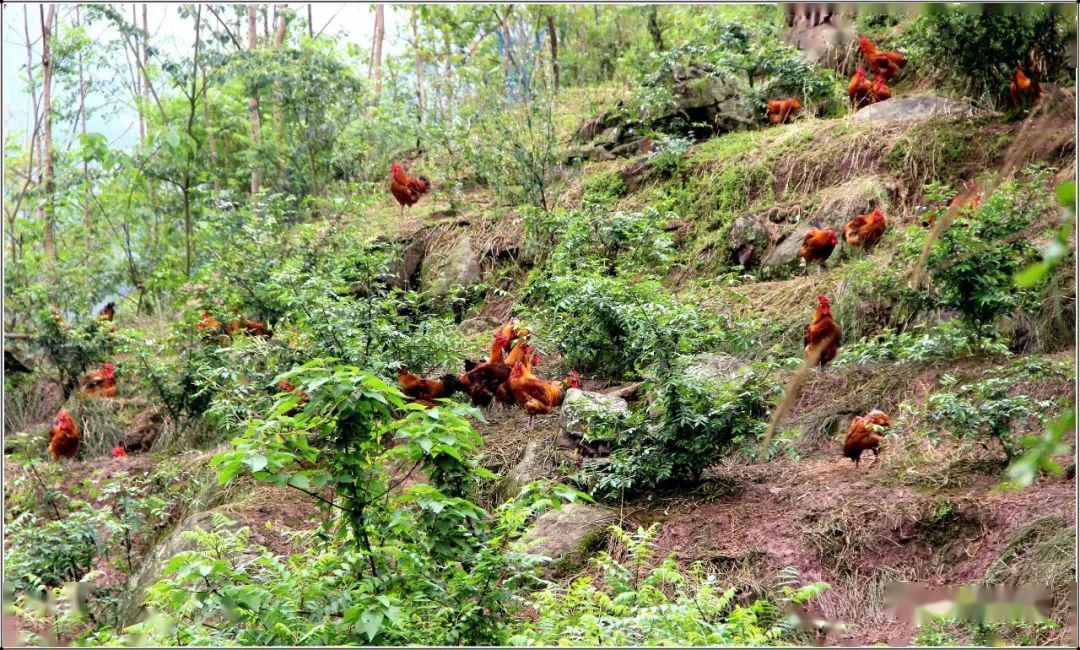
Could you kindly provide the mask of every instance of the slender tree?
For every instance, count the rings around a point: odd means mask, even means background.
[[[56,257],[54,198],[55,192],[54,163],[52,132],[52,111],[51,90],[53,70],[51,55],[51,43],[55,12],[55,5],[50,5],[47,14],[43,5],[39,5],[42,38],[43,104],[43,124],[44,178],[45,188],[44,251],[47,263],[55,263]]]
[[[309,37],[314,41],[314,29],[313,25],[312,4],[308,2],[307,7],[307,17]]]
[[[86,89],[84,71],[83,51],[80,46],[77,56],[78,74],[78,95],[79,99],[78,114],[81,136],[85,139],[87,132],[86,97]],[[82,167],[84,188],[82,202],[83,221],[86,232],[85,239],[86,247],[89,252],[91,245],[91,228],[88,177],[88,164],[84,157]],[[80,6],[75,5],[76,27],[81,27],[81,19]]]
[[[374,30],[372,50],[371,65],[369,71],[369,77],[373,76],[374,82],[374,89],[375,103],[377,104],[381,95],[382,75],[382,49],[385,30],[384,25],[384,5],[380,3],[376,5],[375,23]]]
[[[248,103],[249,109],[249,117],[251,124],[251,139],[253,148],[258,147],[260,138],[260,121],[258,100],[254,87]],[[256,4],[247,4],[248,50],[253,53],[256,49],[257,37],[257,29],[256,25],[257,9]],[[251,191],[253,195],[258,193],[261,187],[262,175],[258,168],[258,162],[254,162],[251,173]]]
[[[559,76],[560,72],[558,60],[558,43],[556,30],[553,15],[549,12],[546,18],[547,24],[547,30],[549,35],[550,43],[551,65],[554,83],[554,89],[558,90],[560,82]]]
[[[423,61],[421,47],[421,43],[419,37],[418,13],[414,5],[410,9],[410,23],[413,37],[414,61],[414,65],[418,103],[418,115],[421,126],[426,125],[426,109],[425,90],[423,80]]]

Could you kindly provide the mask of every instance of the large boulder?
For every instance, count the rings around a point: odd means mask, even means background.
[[[619,397],[573,388],[569,388],[566,393],[560,414],[560,430],[559,447],[570,450],[578,449],[586,456],[604,455],[610,451],[610,441],[597,439],[593,427],[597,422],[605,421],[615,423],[630,412],[626,400]]]
[[[138,621],[144,610],[144,602],[147,590],[165,577],[164,570],[172,558],[179,553],[194,550],[197,544],[186,535],[187,532],[197,530],[210,531],[215,529],[210,510],[192,514],[182,521],[146,555],[130,577],[127,588],[120,598],[118,606],[118,614],[123,625],[131,625]],[[244,525],[235,521],[228,529],[234,531],[238,530]]]
[[[501,323],[497,320],[493,318],[480,316],[466,319],[461,322],[458,326],[459,331],[466,337],[470,337],[495,331],[499,327]]]
[[[421,272],[421,290],[441,297],[449,294],[455,286],[467,287],[477,283],[481,277],[481,269],[471,239],[466,235],[462,234],[453,246],[444,255],[429,254],[424,260]]]
[[[566,155],[567,162],[576,159],[602,160],[623,156],[633,156],[653,150],[654,146],[647,134],[654,131],[660,131],[685,135],[688,130],[700,139],[755,125],[755,114],[744,96],[739,81],[733,78],[717,76],[700,67],[692,65],[677,65],[646,81],[647,85],[669,89],[674,100],[669,107],[663,108],[644,118],[632,116],[624,101],[619,101],[611,108],[579,124],[571,140],[572,145]]]
[[[744,361],[733,356],[722,354],[703,353],[692,357],[685,370],[686,375],[694,379],[719,383],[726,382],[739,372],[748,366]]]
[[[837,234],[838,243],[828,261],[827,266],[834,264],[839,260],[840,249],[843,245],[843,227],[852,216],[841,212],[832,212],[810,220],[804,221],[798,225],[786,236],[779,241],[771,252],[762,261],[762,267],[777,267],[789,264],[797,264],[800,260],[798,253],[806,234],[814,226],[826,229],[833,228]]]
[[[730,262],[741,266],[745,269],[750,269],[760,264],[766,250],[771,243],[771,234],[768,228],[764,225],[759,217],[747,214],[739,217],[734,221],[728,236],[728,242],[730,253]]]
[[[609,527],[618,521],[617,512],[602,506],[573,503],[564,505],[560,509],[548,512],[539,517],[524,538],[532,553],[549,557],[554,561],[549,570],[557,576],[583,563],[605,539]]]
[[[894,98],[865,107],[856,112],[855,119],[861,121],[895,120],[899,119],[903,120],[925,118],[935,116],[959,116],[970,117],[976,115],[977,109],[965,102],[952,100],[937,96],[922,96]]]
[[[534,481],[542,479],[552,474],[555,469],[555,453],[552,438],[546,438],[532,441],[527,444],[515,466],[507,473],[498,486],[498,495],[502,501],[508,500],[516,496],[524,486]]]

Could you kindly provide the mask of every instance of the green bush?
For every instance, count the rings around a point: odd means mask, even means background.
[[[46,520],[29,511],[21,514],[5,526],[5,535],[10,542],[4,550],[4,576],[6,585],[15,590],[42,593],[44,588],[59,586],[65,582],[80,580],[92,567],[103,547],[99,526],[103,525],[101,511],[84,507],[59,520]]]
[[[943,390],[930,396],[928,403],[928,416],[931,422],[947,426],[957,437],[970,438],[992,437],[998,440],[1009,461],[1017,454],[1018,431],[1025,422],[1040,421],[1055,404],[1049,400],[1037,400],[1027,395],[1015,392],[1016,378],[1011,376],[994,377],[962,386],[953,376],[946,375],[942,379]]]
[[[1064,37],[1067,29],[1075,29],[1075,16],[1055,5],[942,5],[926,5],[925,14],[915,21],[904,37],[904,44],[909,51],[911,61],[920,62],[944,78],[960,93],[998,105],[1008,102],[1009,76],[1019,65],[1041,82],[1056,82],[1066,77],[1068,68]]]
[[[977,327],[988,327],[999,316],[1008,313],[1016,307],[1018,299],[1017,290],[1012,280],[1014,274],[1027,264],[1035,260],[1036,251],[1031,242],[1034,234],[1027,230],[1045,217],[1050,206],[1050,196],[1041,182],[1044,173],[1036,172],[1027,179],[1003,183],[975,211],[960,212],[934,243],[927,260],[940,307],[957,309],[968,322]]]
[[[586,178],[584,185],[585,192],[582,198],[584,202],[591,203],[603,206],[608,206],[613,204],[627,192],[627,186],[618,173],[613,171],[601,174],[593,175]]]
[[[682,358],[670,368],[658,367],[651,382],[648,412],[630,416],[619,430],[610,464],[596,483],[594,493],[605,498],[614,498],[667,486],[697,482],[707,468],[732,450],[755,445],[764,433],[768,414],[781,386],[776,379],[748,368],[726,381],[709,381],[691,377],[683,370],[686,360]]]
[[[758,599],[746,606],[735,604],[736,587],[725,588],[719,579],[698,562],[683,570],[678,566],[673,555],[649,569],[655,546],[653,541],[657,528],[655,524],[647,530],[639,528],[633,535],[613,525],[612,531],[627,560],[618,560],[609,552],[602,552],[591,561],[601,572],[600,576],[585,575],[567,585],[552,585],[534,597],[532,604],[538,612],[538,618],[525,624],[509,641],[516,646],[652,646],[782,645],[800,641],[804,637],[796,630],[797,618],[786,610],[814,601],[829,585],[819,582],[795,588],[785,583],[768,599]]]

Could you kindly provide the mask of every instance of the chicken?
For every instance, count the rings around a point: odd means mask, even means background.
[[[495,335],[492,345],[491,353],[487,362],[475,366],[458,377],[458,381],[474,405],[484,407],[490,405],[499,386],[507,381],[510,375],[510,369],[504,362],[504,351],[507,341],[501,330]],[[528,347],[520,344],[517,348]]]
[[[885,413],[876,409],[871,411],[865,416],[854,418],[851,423],[844,442],[842,457],[852,458],[857,468],[862,453],[867,450],[872,450],[874,454],[874,464],[878,461],[879,446],[884,433],[880,428],[888,429],[891,425],[891,418]]]
[[[801,109],[801,104],[798,99],[792,98],[777,100],[768,100],[766,109],[769,123],[775,125],[788,122],[795,112]]]
[[[817,298],[818,304],[812,322],[804,329],[804,355],[809,360],[813,360],[813,354],[820,352],[815,364],[822,368],[834,359],[837,354],[842,332],[840,327],[831,316],[829,300],[824,296],[820,294]]]
[[[73,458],[77,454],[81,435],[79,429],[66,409],[61,409],[56,416],[55,423],[49,433],[49,451],[53,461],[58,461],[62,458],[67,459]]]
[[[260,336],[268,338],[272,337],[273,333],[264,323],[247,319],[238,318],[231,321],[225,326],[225,333],[230,336],[237,334],[245,334],[251,336]]]
[[[447,398],[464,388],[459,382],[457,376],[450,374],[445,374],[437,379],[425,379],[409,372],[403,365],[397,369],[399,387],[404,394],[418,401],[430,401],[443,398]]]
[[[395,161],[391,166],[391,177],[390,188],[394,197],[400,205],[401,215],[406,205],[410,207],[419,201],[420,196],[428,192],[430,187],[429,181],[424,176],[411,177],[406,173],[403,166]]]
[[[805,236],[803,243],[799,250],[798,254],[808,266],[812,263],[818,263],[824,268],[826,262],[831,255],[838,241],[836,231],[832,229],[822,229],[812,226]]]
[[[902,53],[893,51],[887,52],[878,51],[875,44],[864,36],[860,36],[860,49],[871,73],[888,81],[898,76],[907,63],[907,59]]]
[[[221,322],[209,314],[209,312],[205,309],[201,311],[201,319],[196,325],[196,329],[200,332],[206,334],[217,332],[221,327]]]
[[[115,366],[110,363],[105,363],[100,370],[90,372],[85,375],[80,382],[80,389],[84,396],[99,394],[105,397],[115,397],[117,392],[115,377]]]
[[[566,387],[580,387],[580,375],[573,371],[561,382],[543,380],[532,375],[531,368],[539,360],[535,354],[530,364],[519,361],[515,363],[509,381],[510,387],[516,401],[530,417],[529,426],[533,426],[535,416],[550,413],[553,408],[562,404]]]
[[[880,207],[875,207],[871,213],[857,216],[846,224],[844,231],[845,240],[849,246],[857,247],[872,248],[881,238],[887,227],[887,220]]]
[[[108,321],[113,321],[115,314],[115,303],[111,301],[99,310],[96,316],[98,319]]]
[[[1027,77],[1021,69],[1017,68],[1015,72],[1010,75],[1010,96],[1013,106],[1017,108],[1023,108],[1035,106],[1041,97],[1042,91],[1039,83]]]
[[[299,396],[299,400],[297,404],[285,413],[286,416],[293,416],[302,410],[309,401],[311,396],[306,392],[301,391],[293,384],[287,380],[280,380],[277,385],[278,390],[283,393],[293,393]]]
[[[947,206],[948,210],[955,210],[956,212],[977,210],[981,203],[981,188],[979,184],[972,182],[965,183],[965,189],[953,197],[949,202]],[[935,225],[938,210],[934,209],[927,212],[926,216],[922,222],[922,226],[931,228]]]
[[[112,457],[117,458],[122,458],[127,456],[126,449],[122,445],[118,445],[111,450]]]
[[[892,93],[886,84],[884,77],[878,76],[873,81],[871,88],[871,103],[875,103],[887,100],[892,97]]]
[[[871,83],[867,78],[864,69],[859,66],[849,83],[848,90],[849,99],[857,110],[858,109],[870,104],[872,99],[871,95],[872,87]]]

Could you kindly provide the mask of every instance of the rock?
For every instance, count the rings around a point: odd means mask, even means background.
[[[977,109],[965,102],[951,100],[937,96],[926,96],[894,98],[865,107],[856,112],[855,119],[862,121],[874,120],[913,119],[952,115],[970,117],[976,115]]]
[[[711,76],[703,76],[681,82],[674,86],[673,90],[677,96],[676,107],[679,112],[684,113],[687,120],[692,123],[701,121],[711,125],[714,129],[710,136],[755,125],[754,116],[748,104],[743,98],[735,81]]]
[[[605,538],[608,527],[617,522],[618,518],[615,511],[601,506],[571,503],[557,510],[547,512],[538,518],[532,528],[525,536],[531,552],[549,557],[554,561],[550,569],[552,573],[561,574],[585,561],[591,553]]]
[[[606,389],[602,394],[612,397],[629,401],[637,399],[639,390],[643,383],[639,381],[631,384]]]
[[[564,159],[565,164],[569,164],[577,160],[601,161],[614,160],[616,156],[603,147],[598,145],[590,144],[576,145],[568,147]]]
[[[532,441],[527,444],[517,463],[506,475],[499,484],[497,493],[501,501],[509,500],[517,495],[525,485],[537,480],[542,479],[552,474],[555,468],[555,455],[552,440],[548,438]]]
[[[703,353],[692,357],[685,371],[687,376],[695,379],[722,383],[728,381],[737,373],[748,366],[745,362],[733,356],[718,354]]]
[[[609,416],[613,418],[621,417],[629,412],[626,400],[622,398],[591,391],[585,391],[575,388],[569,388],[565,394],[560,416],[560,429],[579,439],[583,438],[588,432],[588,421],[592,418]]]
[[[449,251],[436,260],[430,253],[424,260],[421,271],[421,290],[441,297],[449,294],[455,286],[468,287],[480,281],[480,266],[470,238],[463,234]]]
[[[129,579],[127,590],[121,595],[118,610],[119,619],[125,627],[138,622],[142,611],[147,589],[164,578],[164,571],[170,560],[179,553],[195,549],[197,545],[194,541],[187,539],[184,533],[198,529],[208,531],[214,529],[211,512],[203,511],[191,515],[182,521],[147,554]],[[227,528],[234,531],[239,529],[244,525],[237,522]]]
[[[463,320],[458,326],[459,331],[466,337],[471,337],[476,335],[494,331],[498,328],[500,324],[496,319],[488,317],[475,317]]]
[[[815,226],[826,229],[831,228],[835,230],[837,234],[838,242],[830,258],[830,262],[834,263],[839,259],[841,248],[846,245],[843,241],[843,227],[854,215],[850,216],[839,212],[834,212],[818,218],[803,221],[790,233],[781,240],[762,262],[762,267],[776,267],[788,264],[797,264],[802,261],[798,256],[798,251],[807,232]]]
[[[734,221],[728,236],[728,242],[731,254],[730,258],[732,263],[737,263],[747,270],[760,264],[766,249],[771,242],[771,236],[769,231],[755,215],[742,215]]]

